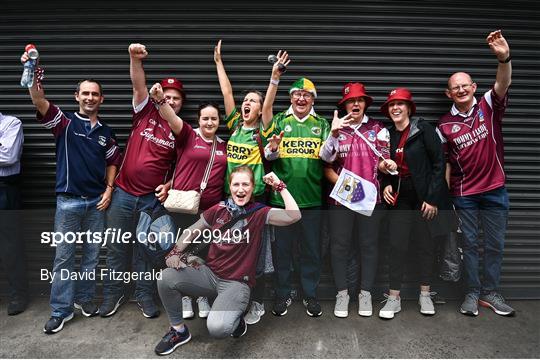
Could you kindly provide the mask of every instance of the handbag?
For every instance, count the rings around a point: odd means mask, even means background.
[[[211,169],[214,162],[217,144],[217,140],[214,138],[212,147],[210,160],[207,165],[200,187],[200,191],[192,190],[184,191],[186,190],[175,190],[171,188],[168,192],[168,196],[164,204],[164,206],[168,211],[178,213],[197,214],[199,209],[200,200],[201,196],[207,185]],[[171,181],[174,182],[176,168]]]

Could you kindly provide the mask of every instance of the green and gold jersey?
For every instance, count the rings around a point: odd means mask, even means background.
[[[225,119],[227,127],[232,133],[227,144],[227,167],[225,183],[225,190],[226,194],[230,194],[229,185],[229,176],[234,168],[243,165],[247,165],[253,170],[255,182],[254,196],[259,196],[263,194],[265,189],[265,185],[261,178],[264,176],[264,168],[262,158],[265,155],[260,153],[258,144],[255,138],[255,133],[261,130],[256,128],[245,128],[241,125],[242,121],[241,113],[235,108]],[[261,133],[262,145],[266,146],[266,140]]]
[[[263,136],[267,138],[274,134],[278,134],[283,130],[284,136],[280,144],[280,157],[273,164],[273,170],[280,179],[284,181],[300,208],[312,207],[321,205],[321,182],[323,174],[323,165],[319,157],[320,150],[330,131],[329,121],[313,112],[303,121],[297,120],[290,109],[274,116],[270,125],[267,130],[263,132]],[[284,206],[283,200],[278,193],[272,192],[270,203],[274,205]]]

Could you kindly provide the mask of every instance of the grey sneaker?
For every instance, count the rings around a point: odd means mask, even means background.
[[[386,302],[385,306],[379,311],[379,317],[385,319],[390,319],[394,318],[394,314],[400,312],[401,310],[401,302],[399,297],[391,296],[384,294],[385,299],[386,298],[383,302]]]
[[[338,293],[336,296],[336,301],[334,311],[334,315],[337,317],[342,318],[346,318],[348,315],[348,307],[350,299],[350,297],[348,294],[344,294]]]
[[[250,308],[248,312],[244,317],[244,321],[249,325],[252,325],[259,322],[261,318],[265,313],[265,310],[264,305],[265,304],[254,301],[252,301]]]
[[[506,303],[503,297],[498,293],[493,291],[488,294],[482,295],[479,300],[479,305],[486,307],[491,308],[496,314],[504,316],[512,316],[515,314],[515,310]]]
[[[466,294],[465,298],[460,308],[460,312],[463,314],[471,316],[477,316],[478,314],[478,296],[474,293],[469,293],[467,294]]]
[[[194,318],[195,315],[193,310],[191,298],[188,296],[183,296],[182,299],[182,313],[183,319],[190,319]]]
[[[435,294],[433,293],[428,293],[425,295],[421,293],[420,292],[419,301],[420,309],[420,313],[424,315],[433,315],[435,314],[435,310],[433,302],[430,296]]]
[[[197,300],[198,310],[198,314],[200,318],[207,318],[211,309],[210,304],[209,306],[208,298],[204,297],[198,297]]]
[[[358,315],[367,317],[372,316],[373,309],[372,308],[372,300],[371,295],[369,292],[365,291],[361,291],[358,297],[359,305]]]

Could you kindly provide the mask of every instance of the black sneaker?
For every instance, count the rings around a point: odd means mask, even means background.
[[[155,353],[158,355],[166,355],[170,354],[178,347],[186,343],[191,340],[191,335],[186,325],[181,331],[176,331],[172,326],[155,348]]]
[[[306,311],[309,316],[313,317],[317,317],[322,315],[322,310],[320,305],[316,299],[314,298],[308,298],[303,300],[303,303],[306,308]]]
[[[9,301],[7,308],[7,314],[10,316],[18,315],[26,310],[28,302],[25,297],[15,297]]]
[[[159,316],[160,315],[160,311],[157,307],[152,299],[147,300],[137,301],[137,305],[142,312],[143,316],[147,318],[155,318]]]
[[[58,332],[62,330],[65,322],[66,322],[72,319],[74,315],[71,312],[71,314],[64,318],[54,316],[49,319],[45,325],[43,329],[43,331],[47,334],[53,334]]]
[[[107,317],[111,316],[115,314],[119,306],[123,304],[124,296],[125,295],[120,295],[122,296],[116,297],[105,298],[99,308],[99,313],[101,317]]]
[[[292,299],[289,295],[289,297],[276,300],[273,307],[272,312],[275,316],[283,316],[287,314],[287,309],[292,303]]]
[[[242,317],[240,317],[240,321],[237,327],[231,335],[232,337],[237,338],[244,336],[247,332],[247,325],[244,320],[242,315]]]
[[[81,310],[81,313],[86,317],[91,317],[95,316],[99,314],[99,310],[97,306],[94,302],[90,301],[86,302],[79,302],[81,303],[75,302],[74,305],[75,309]]]

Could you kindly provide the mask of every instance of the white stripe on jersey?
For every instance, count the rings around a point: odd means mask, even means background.
[[[117,149],[117,146],[115,145],[111,147],[106,153],[106,159],[108,159],[114,154],[116,149]]]
[[[48,122],[43,124],[44,127],[48,129],[50,129],[56,126],[61,120],[62,116],[64,116],[64,115],[61,110],[52,120]]]

